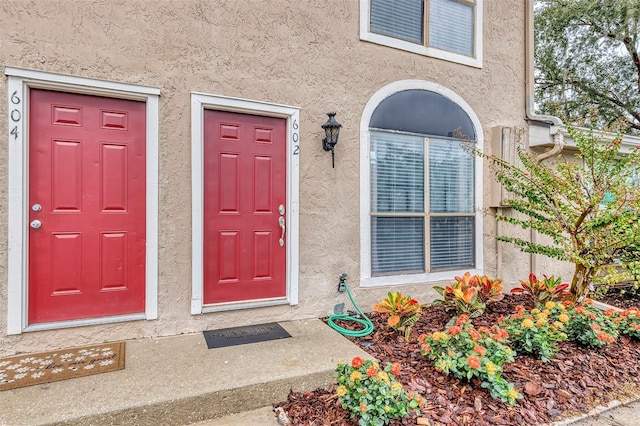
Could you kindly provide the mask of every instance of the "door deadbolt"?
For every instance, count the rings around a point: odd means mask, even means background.
[[[32,209],[34,212],[38,212],[42,210],[42,206],[41,205],[37,203],[32,205]]]

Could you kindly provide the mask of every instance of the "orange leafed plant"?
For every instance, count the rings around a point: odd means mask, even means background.
[[[419,318],[422,309],[418,301],[408,296],[403,295],[398,292],[389,292],[387,297],[382,300],[379,304],[374,304],[373,309],[378,312],[389,314],[388,325],[398,332],[404,331],[405,336],[408,340],[412,325],[416,323]]]
[[[479,291],[479,297],[486,303],[496,302],[501,300],[505,297],[503,291],[504,287],[502,284],[501,280],[496,279],[492,279],[485,275],[481,276],[477,275],[471,278],[476,280]]]
[[[500,300],[504,297],[501,280],[491,278],[485,275],[482,276],[478,275],[472,276],[468,271],[461,277],[457,276],[453,278],[457,281],[448,286],[444,287],[434,286],[434,289],[442,296],[443,300],[436,300],[433,304],[442,305],[447,310],[456,310],[458,314],[466,314],[473,318],[478,316],[484,312],[487,303],[496,302]]]
[[[543,279],[539,279],[535,274],[530,273],[527,281],[520,280],[521,287],[511,289],[511,293],[528,293],[535,299],[536,303],[543,304],[548,301],[556,301],[568,298],[572,294],[568,291],[569,285],[568,283],[561,283],[561,279],[553,276],[549,277],[543,274]]]

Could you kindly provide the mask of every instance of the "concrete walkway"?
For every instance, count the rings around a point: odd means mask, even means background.
[[[128,341],[126,348],[126,369],[118,371],[0,392],[0,426],[79,425],[85,426],[116,425],[137,425],[172,426],[188,424],[229,414],[250,411],[285,399],[290,389],[305,391],[332,384],[336,364],[340,361],[347,362],[354,356],[369,357],[366,353],[319,320],[306,320],[280,323],[292,337],[286,339],[208,350],[202,333],[165,338]],[[266,421],[253,424],[268,425]]]
[[[274,414],[272,407],[270,406],[237,414],[222,417],[192,424],[187,426],[270,426],[280,426]]]
[[[640,402],[636,401],[627,404],[623,404],[597,414],[593,414],[587,418],[571,423],[574,426],[636,426],[640,425]]]
[[[640,426],[640,402],[632,402],[632,403],[620,405],[598,414],[594,414],[586,418],[581,418],[577,417],[552,424],[552,426]],[[271,406],[247,412],[193,424],[188,426],[279,426]]]
[[[202,333],[163,338],[128,341],[126,349],[126,366],[124,370],[0,392],[0,426],[101,426],[105,425],[162,426],[278,426],[271,404],[285,400],[289,390],[306,391],[332,384],[336,364],[340,361],[347,362],[354,356],[371,357],[318,319],[280,323],[292,337],[287,339],[208,350]],[[623,426],[640,425],[640,402],[634,402],[605,412],[593,413],[586,419],[575,418],[556,423],[556,426],[573,424],[581,426]]]

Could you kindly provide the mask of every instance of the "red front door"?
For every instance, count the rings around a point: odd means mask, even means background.
[[[31,89],[29,120],[29,290],[28,320],[30,324],[37,323],[100,317],[145,312],[145,236],[146,198],[145,194],[146,106],[141,102]]]
[[[204,110],[204,303],[208,304],[282,297],[286,297],[286,252],[284,231],[286,214],[286,119]]]

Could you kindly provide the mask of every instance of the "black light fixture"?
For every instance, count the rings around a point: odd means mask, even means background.
[[[332,155],[332,169],[334,166],[334,148],[338,141],[339,134],[341,126],[335,119],[336,112],[331,112],[327,114],[329,118],[326,123],[321,126],[325,132],[325,137],[322,141],[323,145],[323,149],[326,151],[331,151]]]

